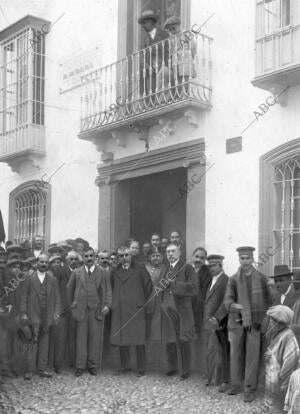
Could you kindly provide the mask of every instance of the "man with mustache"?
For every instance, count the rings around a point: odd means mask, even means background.
[[[101,364],[101,359],[103,343],[103,332],[105,315],[108,313],[111,306],[111,287],[109,277],[109,272],[95,265],[95,257],[94,250],[89,246],[83,253],[84,265],[79,268],[74,270],[67,285],[68,298],[71,305],[72,314],[76,322],[76,360],[75,364],[76,368],[75,375],[79,376],[83,375],[86,365],[91,375],[97,375],[97,369]]]
[[[33,339],[34,345],[28,355],[28,362],[27,360],[28,371],[25,375],[25,379],[30,380],[37,367],[39,376],[48,378],[53,375],[46,370],[48,365],[49,339],[50,327],[58,321],[61,310],[61,305],[58,284],[56,279],[48,269],[49,263],[48,255],[40,254],[38,258],[37,270],[30,274],[26,285],[26,289],[22,292],[20,309],[21,311],[21,319],[29,322],[33,333]]]

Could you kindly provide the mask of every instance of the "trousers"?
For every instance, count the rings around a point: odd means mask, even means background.
[[[182,374],[185,374],[190,373],[191,365],[191,343],[189,342],[182,342],[184,343],[180,343],[179,348],[181,360],[182,370]],[[178,369],[178,364],[177,347],[176,343],[167,343],[166,350],[169,369],[171,371],[177,371]]]
[[[146,356],[145,345],[137,345],[136,347],[137,363],[137,367],[139,372],[144,372],[146,368]],[[119,348],[120,352],[120,356],[121,366],[122,369],[128,369],[130,365],[130,347],[128,346],[120,346]]]

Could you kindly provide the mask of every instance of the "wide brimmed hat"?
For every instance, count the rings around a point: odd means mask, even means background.
[[[150,18],[156,21],[156,22],[158,21],[158,17],[153,10],[144,10],[138,20],[138,23],[141,24],[142,24],[145,19],[150,19]]]
[[[61,262],[61,256],[57,255],[54,255],[50,257],[49,259],[49,263],[50,265],[53,261],[57,260],[60,260]]]
[[[23,252],[23,248],[19,245],[15,244],[12,244],[8,246],[6,250],[7,250],[8,253],[21,253]]]
[[[66,252],[67,250],[67,252],[72,250],[73,249],[73,245],[67,243],[67,241],[63,240],[64,241],[59,241],[57,244],[57,246],[62,247]]]
[[[291,272],[288,266],[289,265],[282,264],[280,265],[275,265],[274,268],[274,275],[270,277],[275,279],[281,277],[287,277],[293,275],[293,272]]]
[[[89,248],[89,244],[88,241],[85,240],[85,239],[78,237],[80,238],[76,238],[75,241],[76,245],[77,243],[81,243],[84,247],[84,251],[85,250]]]
[[[34,256],[31,256],[29,257],[22,261],[24,262],[21,263],[26,264],[32,264],[37,262],[38,260],[38,258]]]
[[[167,19],[166,20],[163,26],[163,27],[165,30],[167,26],[172,25],[180,24],[181,23],[181,19],[179,17],[175,16],[172,16]]]
[[[7,267],[10,267],[16,264],[19,264],[21,267],[22,261],[20,259],[14,258],[7,261]]]
[[[48,253],[53,254],[56,252],[59,252],[59,254],[63,254],[64,253],[64,249],[60,246],[59,246],[56,244],[51,244],[48,249]]]

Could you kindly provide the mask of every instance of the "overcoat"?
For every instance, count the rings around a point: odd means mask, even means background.
[[[136,263],[132,262],[130,266],[127,270],[120,265],[113,269],[111,274],[112,296],[111,319],[111,344],[120,346],[143,345],[146,341],[146,316],[151,310],[149,299],[152,293],[153,285],[150,277],[146,269]]]
[[[215,317],[218,320],[219,324],[223,322],[226,317],[228,313],[223,301],[225,294],[228,281],[228,276],[223,272],[219,277],[219,278],[211,289],[207,291],[204,305],[203,324],[203,329],[210,329],[210,325],[209,325],[208,321],[211,317]]]
[[[41,310],[39,293],[40,289],[40,282],[36,271],[35,271],[29,275],[28,282],[25,287],[21,297],[21,307],[20,305],[21,313],[27,314],[28,320],[30,324],[40,326],[42,322],[41,317]],[[47,271],[46,274],[44,283],[46,283],[47,296],[46,319],[46,327],[50,327],[54,322],[54,314],[60,314],[61,310],[61,304],[57,280],[52,273]]]
[[[295,303],[299,298],[299,293],[297,293],[294,287],[294,285],[292,285],[290,290],[286,296],[283,303],[282,304],[289,307],[289,308],[293,309],[293,307]],[[277,290],[274,295],[274,299],[273,306],[281,304],[281,295],[278,290]]]
[[[186,342],[192,340],[195,332],[195,324],[192,303],[192,298],[196,296],[198,292],[198,280],[194,269],[192,265],[186,264],[181,260],[179,260],[173,269],[170,265],[167,268],[164,277],[165,281],[174,280],[167,287],[162,290],[162,339],[164,343]],[[174,299],[174,312],[172,312],[176,321],[174,325],[174,319],[164,310],[171,304],[172,296]]]
[[[75,320],[79,322],[84,319],[88,301],[86,282],[87,273],[84,265],[73,271],[67,285],[67,290],[68,300],[71,305],[72,313]],[[96,311],[98,307],[102,308],[105,306],[111,307],[111,289],[108,271],[95,265],[92,275],[95,281],[95,288],[97,288],[99,300],[93,307]]]

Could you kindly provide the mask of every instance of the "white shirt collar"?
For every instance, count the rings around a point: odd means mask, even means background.
[[[43,283],[44,280],[46,275],[46,272],[40,272],[38,269],[37,271],[37,275],[41,283]]]
[[[211,284],[210,289],[211,290],[213,286],[214,286],[221,275],[222,275],[223,271],[220,272],[220,273],[214,276],[213,276]]]
[[[179,259],[178,259],[173,263],[169,265],[174,269],[177,264],[179,261]]]
[[[85,269],[88,274],[89,269],[91,271],[89,272],[93,272],[95,268],[95,265],[93,265],[89,268],[85,265]]]
[[[153,41],[156,35],[157,29],[156,27],[155,27],[149,32],[149,36],[150,36]]]
[[[289,293],[292,287],[292,284],[290,284],[288,288],[284,294],[281,294],[281,303],[282,305],[286,297]]]
[[[34,252],[34,256],[37,258],[42,252],[42,250],[36,250],[35,248]]]

